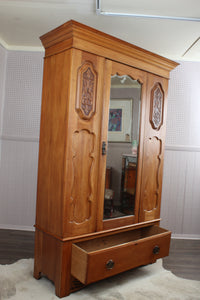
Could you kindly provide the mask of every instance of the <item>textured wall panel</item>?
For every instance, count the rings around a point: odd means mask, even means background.
[[[167,129],[166,140],[166,145],[183,145],[200,146],[200,116],[199,118],[200,110],[200,62],[182,62],[179,66],[171,72],[169,84],[168,101]]]
[[[4,109],[3,128],[3,135],[23,137],[39,137],[40,112],[42,83],[43,63],[43,53],[8,51],[7,68]]]
[[[1,93],[5,95],[3,104],[0,108],[4,108],[2,124],[3,126],[1,142],[0,180],[0,227],[11,228],[33,228],[35,220],[35,211],[37,180],[38,152],[38,146],[40,119],[41,96],[42,84],[43,53],[9,51],[0,49],[0,59],[2,59],[1,54],[6,51],[7,61],[6,72],[3,71],[1,64],[0,79],[0,86],[5,78],[4,91],[0,93],[0,105],[1,103]]]

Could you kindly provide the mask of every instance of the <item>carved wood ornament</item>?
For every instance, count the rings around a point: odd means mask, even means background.
[[[163,117],[164,99],[164,93],[160,84],[158,83],[156,83],[151,91],[150,110],[150,122],[152,126],[153,129],[159,130],[163,123]]]
[[[84,119],[89,119],[94,115],[96,106],[96,100],[97,78],[97,74],[91,62],[86,62],[79,68],[78,72],[77,93],[77,97],[76,110],[81,118]]]
[[[71,191],[71,205],[70,222],[74,222],[78,224],[83,223],[91,218],[91,207],[93,196],[93,191],[91,179],[92,177],[92,168],[94,161],[93,153],[94,151],[94,134],[88,131],[83,129],[84,130],[74,132],[73,137],[72,147],[73,151],[72,168],[72,175],[73,181]],[[82,145],[82,151],[80,151],[80,145]]]
[[[158,207],[159,196],[160,186],[160,179],[161,181],[160,174],[161,155],[162,153],[162,142],[158,137],[154,136],[155,137],[150,137],[149,139],[145,140],[145,144],[146,154],[144,165],[145,163],[145,170],[146,174],[151,174],[151,176],[146,176],[145,179],[144,202],[144,207],[145,211],[149,212]]]

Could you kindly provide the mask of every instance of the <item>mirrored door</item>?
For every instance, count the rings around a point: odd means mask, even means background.
[[[117,73],[111,76],[110,100],[109,107],[107,151],[105,183],[104,204],[104,220],[123,217],[133,215],[135,214],[135,207],[138,160],[140,125],[141,95],[142,85],[135,79],[131,76],[124,74],[119,76]]]

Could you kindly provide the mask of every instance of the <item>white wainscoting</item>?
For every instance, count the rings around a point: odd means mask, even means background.
[[[174,237],[191,238],[200,238],[200,161],[200,147],[174,145],[172,146],[166,146],[164,168],[163,183],[162,198],[161,217],[162,219],[161,226],[165,227],[172,231]]]
[[[38,154],[39,139],[37,137],[33,138],[8,136],[1,136],[2,150],[2,155],[0,173],[0,187],[2,202],[1,200],[0,219],[0,228],[28,230],[34,230],[35,216],[36,193],[37,185],[37,176]],[[200,147],[182,146],[166,146],[165,155],[161,216],[162,220],[160,225],[172,231],[173,237],[180,238],[200,238],[200,219],[199,215],[200,211]]]
[[[37,181],[37,177],[40,113],[42,84],[43,52],[39,53],[20,51],[8,51],[0,47],[0,56],[2,64],[0,70],[0,136],[0,172],[0,228],[6,228],[30,230],[34,230]],[[194,238],[200,238],[200,146],[200,120],[199,116],[200,104],[200,87],[199,83],[200,69],[200,63],[190,62],[181,62],[180,66],[171,72],[171,79],[169,83],[167,128],[166,145],[165,157],[161,214],[162,220],[161,225],[170,229],[175,237]],[[188,144],[188,146],[181,146],[181,144]]]
[[[30,230],[34,230],[35,216],[36,195],[37,183],[38,150],[38,138],[34,138],[7,136],[3,136],[1,139],[1,156],[0,179],[1,202],[0,217],[0,228]]]
[[[43,60],[44,53],[40,52],[13,51],[9,51],[0,48],[0,57],[2,62],[4,62],[4,68],[1,64],[0,73],[0,87],[3,87],[0,91],[0,173],[0,228],[22,229],[27,230],[34,230],[33,226],[35,222],[35,210],[37,182],[38,150],[40,119],[41,96],[42,88]]]

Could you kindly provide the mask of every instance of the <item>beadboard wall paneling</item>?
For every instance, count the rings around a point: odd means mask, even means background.
[[[200,238],[200,220],[199,216],[200,206],[200,147],[198,151],[185,151],[183,147],[183,151],[169,150],[165,152],[164,172],[163,181],[162,202],[161,209],[161,219],[162,217],[161,225],[172,231],[175,236],[181,236],[191,237],[189,236]]]
[[[161,225],[171,230],[176,237],[192,237],[200,238],[200,220],[199,216],[200,206],[200,119],[199,115],[200,111],[200,62],[180,62],[179,66],[171,72],[168,95],[168,105],[167,124],[166,145],[164,167],[161,216],[162,220]]]
[[[2,133],[3,117],[3,110],[4,98],[5,86],[6,70],[7,52],[0,44],[0,138]]]
[[[5,85],[6,71],[7,53],[6,49],[4,49],[0,44],[0,169],[1,167],[1,152],[2,142],[1,138],[3,125],[3,115],[4,101]]]
[[[2,159],[0,171],[0,220],[0,228],[6,228],[8,227],[13,228],[33,228],[35,220],[35,210],[36,198],[37,178],[38,152],[38,142],[29,142],[2,140]]]
[[[2,134],[6,136],[39,137],[40,115],[42,83],[43,65],[43,53],[38,52],[8,51],[7,64],[6,84],[5,91],[4,116],[3,121],[3,130]]]
[[[1,149],[0,182],[0,228],[28,229],[33,230],[33,226],[35,222],[35,206],[36,200],[37,178],[38,155],[41,99],[43,66],[43,53],[39,53],[19,51],[7,51],[7,59],[4,94],[4,98],[3,125],[1,137]]]
[[[184,210],[184,204],[185,190],[184,192],[186,182],[185,181],[186,177],[185,175],[186,165],[185,152],[169,151],[165,151],[164,163],[163,186],[162,192],[161,211],[161,216],[162,220],[161,225],[169,229],[174,233],[182,233],[182,218]]]
[[[187,234],[199,234],[200,237],[200,219],[199,215],[200,209],[200,152],[192,152],[187,154],[188,158],[187,160],[186,173],[185,197],[184,205],[183,222],[183,226],[182,233]]]

